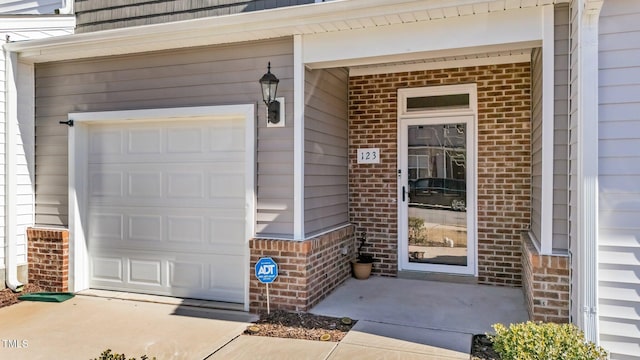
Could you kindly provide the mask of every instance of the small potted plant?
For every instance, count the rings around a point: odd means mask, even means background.
[[[361,237],[359,238],[360,244],[358,247],[358,254],[357,259],[352,261],[352,266],[354,277],[357,279],[368,279],[371,273],[372,267],[374,260],[373,256],[370,254],[363,254],[362,249],[366,242],[366,233],[363,232]]]

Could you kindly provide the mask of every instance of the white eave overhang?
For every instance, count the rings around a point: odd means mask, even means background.
[[[150,25],[62,36],[41,40],[9,43],[4,46],[10,51],[18,52],[21,62],[37,63],[156,51],[172,49],[278,38],[296,35],[318,35],[365,29],[379,29],[394,25],[416,23],[534,7],[558,3],[565,3],[571,0],[395,0],[336,0],[328,2],[279,8],[268,10]]]
[[[66,29],[68,28],[73,29],[76,23],[74,15],[0,15],[0,33],[6,32],[38,30],[41,31],[51,29]]]

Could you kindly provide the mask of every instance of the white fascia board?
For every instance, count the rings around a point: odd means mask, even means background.
[[[436,0],[430,1],[408,0],[399,0],[392,2],[385,0],[352,0],[344,1],[336,0],[319,4],[311,4],[294,6],[244,13],[109,30],[58,37],[52,39],[13,43],[5,45],[10,51],[20,52],[20,58],[24,61],[35,62],[55,61],[124,54],[245,41],[297,35],[313,31],[315,25],[342,22],[365,20],[378,16],[383,18],[403,14],[423,14],[429,10],[488,3],[488,0]],[[508,33],[518,33],[519,25],[509,29]],[[340,36],[341,32],[335,30],[334,35]],[[390,26],[381,26],[384,30]],[[424,36],[419,41],[424,42]]]
[[[555,75],[554,71],[555,57],[554,12],[554,5],[543,6],[543,15],[542,20],[543,30],[542,59],[542,137],[542,153],[541,216],[541,226],[540,251],[542,255],[551,255],[553,251],[553,207],[554,143],[554,106],[555,100],[554,95]]]
[[[22,16],[18,15],[10,16],[6,15],[4,16],[0,15],[0,32],[9,31],[23,31],[34,30],[57,29],[74,29],[76,25],[76,20],[74,15],[52,15],[48,16],[44,15],[34,15]]]
[[[430,21],[408,23],[379,27],[327,33],[304,35],[305,46],[304,61],[311,68],[319,67],[356,65],[394,61],[400,61],[414,54],[421,57],[462,56],[465,52],[472,53],[485,48],[495,51],[532,46],[539,46],[543,36],[542,15],[542,8],[526,8]],[[455,49],[456,53],[447,53]]]

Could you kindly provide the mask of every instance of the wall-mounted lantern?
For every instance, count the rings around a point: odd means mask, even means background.
[[[267,126],[284,126],[284,120],[281,124],[281,115],[280,113],[281,103],[276,99],[279,80],[270,70],[270,61],[268,64],[268,71],[263,75],[259,81],[261,85],[263,101],[267,107]]]

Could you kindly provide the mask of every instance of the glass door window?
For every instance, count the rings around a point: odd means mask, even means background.
[[[475,236],[473,212],[468,209],[469,204],[473,204],[473,191],[468,191],[473,183],[473,162],[470,162],[473,141],[470,124],[471,117],[455,117],[451,118],[415,119],[402,121],[400,182],[404,193],[400,203],[401,211],[400,265],[401,269],[466,274],[473,274],[475,269]]]

